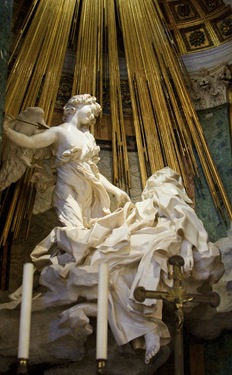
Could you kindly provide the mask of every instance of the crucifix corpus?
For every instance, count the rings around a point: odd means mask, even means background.
[[[168,301],[174,303],[176,320],[175,329],[175,340],[174,344],[175,356],[175,375],[184,375],[183,343],[183,329],[184,313],[183,308],[184,304],[189,302],[208,303],[212,307],[217,307],[220,303],[220,298],[217,293],[212,291],[207,294],[189,294],[185,289],[182,284],[182,280],[184,277],[182,269],[184,265],[184,260],[180,255],[175,255],[169,258],[169,264],[173,267],[172,273],[173,283],[173,287],[166,292],[145,290],[145,288],[140,286],[135,289],[134,296],[137,301],[142,302],[147,298],[150,299],[160,299]]]

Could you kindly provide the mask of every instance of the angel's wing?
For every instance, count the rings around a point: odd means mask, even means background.
[[[4,137],[3,142],[0,175],[0,191],[2,191],[12,184],[20,179],[28,167],[32,168],[37,167],[44,158],[48,159],[52,155],[50,148],[36,149],[22,148],[15,144],[5,136]],[[5,116],[4,121],[5,127],[10,125],[13,130],[29,136],[36,134],[43,131],[48,127],[44,121],[44,111],[38,107],[30,107],[19,114],[19,116],[15,119],[9,116]]]

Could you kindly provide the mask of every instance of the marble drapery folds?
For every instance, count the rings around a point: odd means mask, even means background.
[[[96,309],[98,274],[98,266],[100,262],[108,263],[110,271],[109,306],[109,324],[119,346],[134,340],[140,341],[139,347],[144,347],[144,335],[152,331],[159,335],[161,344],[167,344],[170,339],[169,332],[162,320],[162,301],[147,299],[141,305],[133,297],[134,289],[139,285],[151,290],[164,290],[173,283],[168,276],[168,257],[179,253],[185,259],[185,271],[192,273],[186,282],[191,290],[198,288],[204,282],[216,283],[224,273],[219,250],[213,243],[209,243],[207,235],[203,225],[189,204],[190,200],[185,193],[180,176],[170,168],[166,167],[152,175],[148,180],[142,195],[142,201],[135,203],[127,202],[123,208],[119,208],[94,220],[89,220],[88,227],[84,228],[79,226],[61,227],[54,228],[48,236],[36,246],[31,255],[32,261],[40,272],[40,283],[46,287],[47,291],[34,300],[34,309],[41,309],[51,306],[64,306],[64,311],[61,318],[62,323],[72,327],[78,328],[78,322],[83,325],[83,318],[88,326],[89,316],[95,315]]]

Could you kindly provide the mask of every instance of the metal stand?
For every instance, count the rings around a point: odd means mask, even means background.
[[[96,374],[99,375],[107,375],[107,371],[106,366],[107,361],[102,359],[97,359],[96,363],[97,365]]]
[[[28,359],[18,359],[18,365],[16,373],[18,375],[24,374],[28,374]]]
[[[134,296],[139,302],[143,302],[146,298],[155,299],[162,299],[174,303],[175,307],[176,322],[175,329],[175,375],[184,375],[183,343],[183,336],[182,332],[184,317],[183,308],[183,304],[191,301],[195,301],[201,303],[208,303],[212,307],[217,307],[220,302],[220,298],[217,293],[212,291],[208,294],[188,294],[182,285],[183,274],[182,269],[184,265],[184,259],[178,255],[170,257],[169,262],[173,269],[173,288],[169,288],[168,292],[150,291],[142,287],[138,287],[135,289]]]

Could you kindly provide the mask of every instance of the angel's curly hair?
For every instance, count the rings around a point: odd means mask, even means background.
[[[63,121],[66,121],[69,115],[74,115],[78,109],[86,105],[91,105],[92,108],[94,112],[96,118],[99,114],[101,110],[101,106],[97,103],[96,98],[97,97],[92,96],[89,94],[84,94],[82,95],[76,95],[71,98],[63,108]]]

